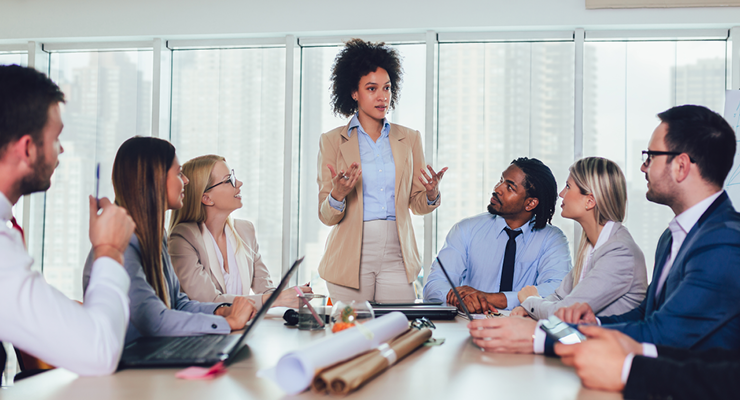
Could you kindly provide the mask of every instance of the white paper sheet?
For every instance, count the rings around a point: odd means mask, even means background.
[[[360,329],[352,328],[336,333],[303,349],[284,355],[273,368],[259,371],[258,376],[272,380],[278,384],[282,390],[289,394],[298,394],[309,387],[317,371],[328,366],[353,357],[369,350],[373,349],[397,336],[407,330],[409,325],[406,316],[399,312],[393,312],[362,324],[373,336],[369,339]]]

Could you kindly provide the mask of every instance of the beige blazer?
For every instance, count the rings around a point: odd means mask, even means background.
[[[358,289],[363,225],[363,198],[361,177],[357,182],[354,190],[347,195],[343,213],[330,206],[328,197],[332,189],[331,174],[326,164],[331,164],[337,171],[342,170],[347,171],[353,162],[361,164],[357,131],[349,137],[347,133],[349,124],[337,128],[321,135],[318,158],[319,218],[325,225],[333,227],[328,237],[324,255],[319,265],[319,274],[324,280],[339,285]],[[428,205],[424,186],[419,179],[421,169],[426,168],[420,132],[392,123],[389,134],[390,145],[394,160],[396,172],[395,179],[395,195],[396,221],[408,282],[414,282],[422,266],[415,238],[409,209],[418,215],[430,213],[441,204],[441,198],[435,205]]]
[[[173,267],[181,285],[181,289],[192,299],[204,302],[222,302],[231,303],[236,296],[232,294],[226,294],[226,289],[221,268],[214,256],[209,257],[209,253],[202,233],[200,224],[193,222],[177,224],[170,233],[168,250],[171,258]],[[274,291],[275,287],[271,279],[270,274],[260,255],[254,225],[249,221],[237,219],[233,221],[235,229],[240,237],[251,249],[251,258],[245,257],[237,262],[242,282],[243,294],[248,295],[250,287],[257,295],[247,296],[253,300],[258,308],[262,306],[262,294]]]

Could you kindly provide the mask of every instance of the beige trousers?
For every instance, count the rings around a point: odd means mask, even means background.
[[[406,273],[401,250],[396,221],[384,220],[376,220],[363,222],[363,236],[360,265],[360,289],[355,289],[326,282],[333,303],[338,301],[349,302],[353,300],[360,301],[374,301],[379,303],[400,302],[413,302],[415,298],[413,285],[407,281]]]

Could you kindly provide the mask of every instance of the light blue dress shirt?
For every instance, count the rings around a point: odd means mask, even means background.
[[[509,238],[504,229],[507,225],[503,217],[492,215],[488,212],[463,220],[454,225],[448,234],[444,245],[438,255],[456,286],[469,286],[487,293],[498,293],[506,244]],[[571,258],[567,239],[560,229],[548,224],[543,229],[533,230],[533,220],[521,227],[522,233],[515,239],[516,243],[515,266],[512,292],[503,292],[507,299],[507,311],[520,304],[517,297],[517,292],[527,285],[536,285],[540,296],[545,297],[554,292],[571,268]],[[424,290],[424,301],[446,301],[446,296],[451,288],[435,259]]]
[[[356,113],[349,123],[348,134],[349,138],[355,130],[358,134],[359,149],[361,158],[363,201],[363,221],[382,220],[396,220],[395,199],[395,164],[389,139],[390,123],[385,118],[380,138],[376,142],[367,134],[359,122],[358,116]],[[343,211],[346,201],[339,202],[329,195],[329,204],[338,211]],[[427,200],[429,205],[435,204],[437,200],[431,201]]]

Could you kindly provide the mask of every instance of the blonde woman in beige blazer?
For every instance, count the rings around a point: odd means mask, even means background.
[[[192,178],[184,193],[183,208],[173,213],[168,248],[174,269],[183,290],[191,299],[202,301],[232,303],[235,297],[244,296],[252,300],[256,307],[261,307],[264,300],[276,289],[260,254],[254,225],[249,221],[230,218],[230,214],[242,206],[240,189],[242,184],[228,167],[223,157],[212,155],[193,158],[182,166],[182,173]],[[284,291],[274,305],[296,307],[296,291],[291,288]],[[310,293],[310,288],[303,286],[303,290]]]
[[[425,163],[420,132],[389,123],[385,117],[388,109],[395,106],[401,82],[401,67],[397,51],[381,43],[371,43],[353,38],[335,59],[332,76],[332,94],[334,113],[352,118],[349,123],[321,135],[318,159],[319,217],[324,224],[333,227],[328,237],[324,255],[319,265],[319,274],[326,281],[332,300],[368,300],[380,302],[414,301],[415,295],[412,284],[422,267],[409,210],[418,215],[430,213],[440,205],[438,185],[446,169],[436,172]]]

